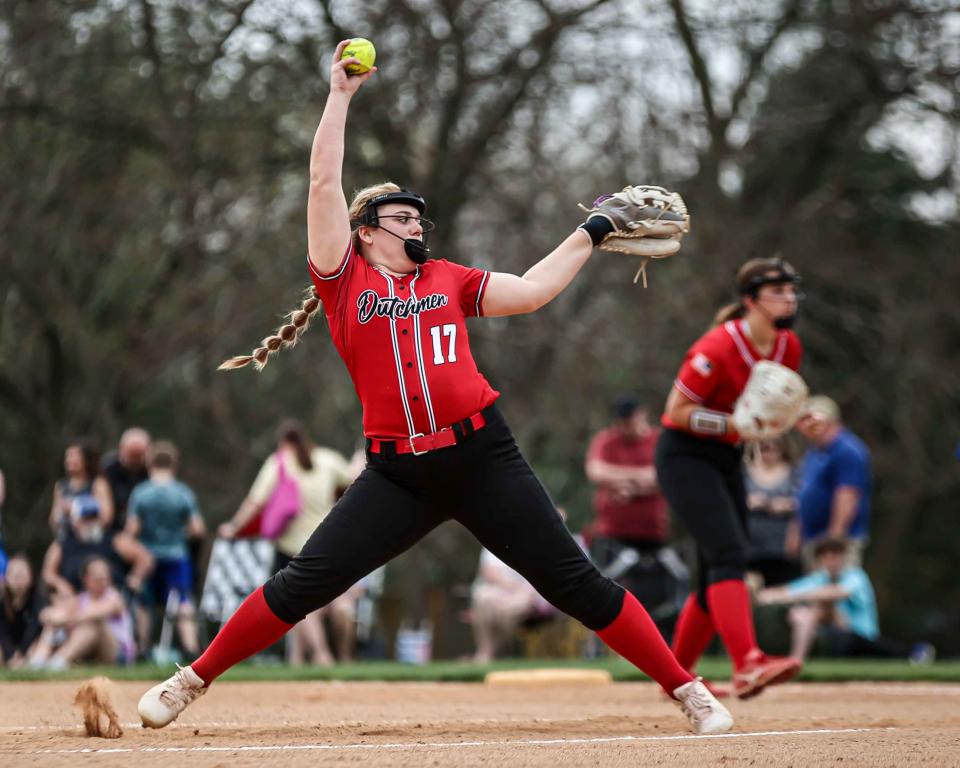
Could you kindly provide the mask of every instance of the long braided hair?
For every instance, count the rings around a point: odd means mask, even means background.
[[[253,363],[257,371],[262,371],[272,356],[282,350],[295,346],[320,308],[322,304],[314,286],[310,285],[305,290],[300,306],[286,315],[285,322],[270,335],[263,339],[258,347],[249,354],[230,358],[219,365],[217,370],[228,370],[241,368]],[[381,194],[400,191],[401,187],[391,182],[386,182],[361,189],[356,193],[349,207],[349,215],[352,229],[351,238],[355,249],[359,252],[361,245],[357,232],[358,226],[353,223],[361,216],[369,200]]]

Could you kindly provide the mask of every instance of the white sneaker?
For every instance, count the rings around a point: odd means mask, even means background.
[[[138,710],[144,727],[162,728],[177,718],[186,707],[206,692],[203,682],[189,666],[178,667],[178,671],[166,681],[155,686],[146,692],[139,701]]]
[[[733,719],[730,713],[709,691],[703,683],[700,677],[673,690],[673,697],[689,721],[694,732],[699,735],[722,733],[730,730],[734,723]]]

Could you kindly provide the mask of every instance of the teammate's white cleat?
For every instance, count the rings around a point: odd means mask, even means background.
[[[734,723],[731,713],[709,692],[700,677],[673,690],[674,698],[689,721],[694,732],[699,735],[714,734],[729,731]]]
[[[178,671],[168,679],[147,691],[139,701],[138,710],[144,727],[162,728],[177,718],[186,707],[206,692],[203,681],[194,672],[190,666],[178,667]]]

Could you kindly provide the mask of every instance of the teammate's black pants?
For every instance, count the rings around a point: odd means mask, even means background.
[[[282,620],[291,624],[337,597],[358,580],[412,546],[436,526],[449,519],[457,520],[476,536],[482,545],[524,576],[550,603],[595,631],[607,627],[618,616],[625,594],[620,586],[603,576],[592,564],[569,533],[547,493],[519,451],[511,433],[498,410],[493,406],[485,410],[486,426],[457,445],[419,456],[367,453],[368,465],[308,540],[299,554],[264,585],[264,597],[271,610]]]
[[[658,483],[671,509],[682,521],[697,542],[698,558],[697,599],[704,611],[708,611],[706,591],[708,585],[731,579],[743,579],[747,564],[747,523],[748,509],[742,471],[742,449],[713,439],[704,439],[679,430],[664,429],[659,437],[655,458]]]

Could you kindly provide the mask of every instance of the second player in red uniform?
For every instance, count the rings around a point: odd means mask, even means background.
[[[662,491],[674,513],[678,515],[697,542],[699,583],[684,605],[675,630],[673,649],[679,662],[690,671],[718,632],[734,665],[733,690],[741,698],[753,697],[769,685],[790,680],[800,669],[799,661],[765,655],[757,646],[749,593],[744,579],[747,563],[747,509],[742,469],[742,436],[738,432],[732,414],[756,363],[767,359],[796,371],[802,356],[801,342],[791,329],[797,310],[799,276],[789,264],[777,258],[749,260],[739,271],[737,279],[740,301],[718,312],[715,326],[689,348],[667,400],[656,457],[657,476]]]

